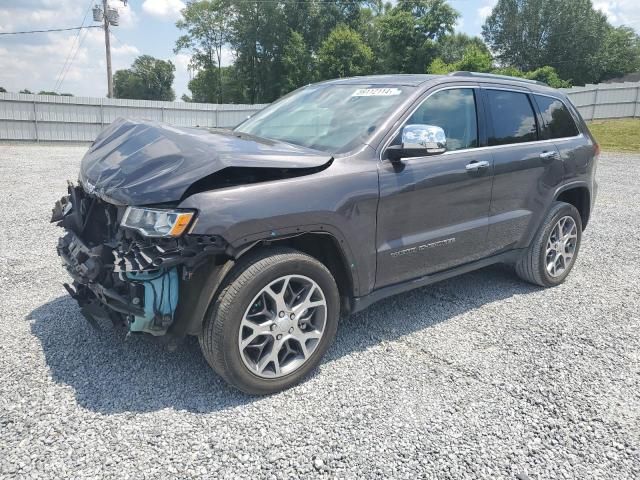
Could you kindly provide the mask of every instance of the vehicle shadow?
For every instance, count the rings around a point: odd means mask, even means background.
[[[74,390],[77,402],[84,408],[105,414],[129,412],[147,412],[168,408],[202,413],[223,410],[255,401],[260,398],[246,395],[230,387],[210,369],[200,352],[197,339],[189,337],[173,352],[168,352],[165,346],[141,336],[126,336],[124,332],[107,325],[100,331],[94,330],[82,316],[76,303],[65,295],[37,308],[28,315],[32,332],[41,342],[46,362],[56,383],[70,386]],[[515,295],[529,293],[539,289],[520,281],[507,266],[494,266],[384,300],[342,322],[337,337],[323,362],[332,362],[345,355],[436,325],[460,314]]]

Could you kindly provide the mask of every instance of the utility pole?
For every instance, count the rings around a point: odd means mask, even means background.
[[[105,39],[106,56],[107,76],[108,93],[106,97],[111,98],[114,96],[111,57],[110,38],[109,27],[110,23],[107,15],[108,9],[108,4],[107,0],[103,0],[103,20]]]
[[[93,20],[102,24],[104,30],[105,40],[106,60],[107,72],[108,98],[113,98],[114,94],[111,57],[110,36],[110,26],[119,26],[119,16],[117,8],[110,8],[108,0],[101,0],[102,6],[96,4],[93,9]],[[127,6],[127,0],[119,0],[126,6]]]

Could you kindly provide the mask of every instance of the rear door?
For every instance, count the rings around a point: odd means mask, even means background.
[[[484,129],[484,115],[477,86],[446,87],[429,93],[414,111],[407,116],[402,125],[415,124],[435,125],[443,128],[447,137],[447,152],[443,154],[410,158],[394,163],[384,157],[384,150],[379,167],[380,191],[377,225],[377,264],[376,287],[392,284],[473,261],[485,255],[489,206],[491,193],[492,159],[490,151],[480,148],[486,140]],[[400,143],[401,127],[390,141],[391,145]]]
[[[511,88],[497,87],[482,87],[483,95],[489,120],[488,144],[493,154],[494,162],[493,185],[489,220],[488,243],[491,254],[510,249],[524,247],[540,220],[540,216],[545,214],[548,200],[548,191],[562,180],[563,168],[557,149],[553,141],[540,138],[540,120],[532,97],[527,90],[516,87]]]

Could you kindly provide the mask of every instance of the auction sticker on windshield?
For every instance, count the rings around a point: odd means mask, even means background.
[[[396,96],[401,94],[401,90],[397,88],[363,88],[355,91],[352,96],[354,97],[377,96]]]

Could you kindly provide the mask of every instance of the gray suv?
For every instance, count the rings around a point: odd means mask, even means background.
[[[74,282],[65,286],[91,324],[107,319],[133,332],[152,335],[173,342],[188,335],[198,336],[206,360],[227,382],[251,394],[267,394],[292,386],[317,366],[335,336],[339,318],[361,310],[380,299],[498,262],[512,263],[521,279],[548,288],[562,283],[573,268],[593,206],[596,191],[595,172],[599,148],[567,96],[541,83],[492,75],[457,72],[449,75],[389,75],[339,79],[311,85],[292,92],[231,130],[174,127],[149,121],[117,120],[99,135],[83,159],[77,185],[69,183],[68,194],[55,204],[52,221],[66,229],[56,248]]]

